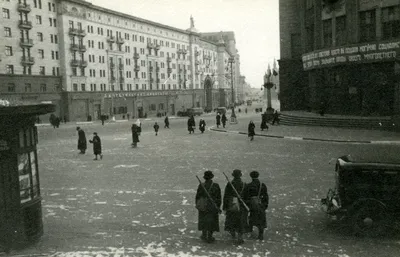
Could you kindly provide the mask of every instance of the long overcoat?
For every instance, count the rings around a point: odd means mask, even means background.
[[[218,113],[216,117],[216,122],[217,126],[221,125],[221,117]]]
[[[253,179],[252,183],[247,184],[244,191],[244,195],[243,195],[245,203],[250,207],[251,197],[258,196],[261,185],[260,197],[261,201],[261,206],[260,210],[256,211],[250,208],[249,225],[249,228],[253,228],[251,227],[255,226],[263,229],[267,227],[266,214],[266,210],[268,207],[269,202],[269,198],[266,185],[263,183],[261,183],[259,179]]]
[[[225,114],[223,114],[221,120],[223,125],[224,124],[225,124],[227,120],[227,118]]]
[[[132,134],[132,142],[135,143],[140,142],[139,139],[140,127],[139,127],[135,124],[133,124],[131,128]]]
[[[248,128],[248,136],[250,137],[255,135],[255,124],[253,123],[249,123]]]
[[[93,151],[95,155],[101,154],[102,152],[101,140],[99,136],[97,135],[96,134],[90,142],[93,143]]]
[[[82,129],[79,129],[78,132],[78,147],[77,145],[78,150],[86,150],[87,148],[87,142],[86,138],[85,133]]]
[[[240,205],[240,212],[235,212],[229,211],[230,206],[232,205],[232,201],[233,197],[238,197],[232,188],[231,183],[228,183],[225,188],[223,200],[223,208],[226,212],[225,231],[235,231],[241,233],[245,233],[248,229],[248,212],[245,208],[241,201],[239,199]],[[234,178],[231,182],[234,187],[243,200],[244,189],[246,184],[239,178]]]
[[[187,123],[188,127],[188,131],[190,131],[194,132],[195,126],[195,121],[194,117],[190,117],[192,118],[189,118]]]
[[[205,129],[206,124],[204,120],[201,120],[199,123],[199,129],[202,133],[203,131],[204,133]]]
[[[203,231],[203,230],[219,232],[219,212],[214,206],[210,200],[208,200],[207,207],[207,211],[198,211],[198,230]],[[211,197],[217,206],[219,209],[221,205],[221,191],[218,183],[216,183],[211,180],[206,180],[203,184],[209,193]],[[201,185],[199,185],[197,191],[195,200],[198,201],[202,197],[207,197],[206,193]]]

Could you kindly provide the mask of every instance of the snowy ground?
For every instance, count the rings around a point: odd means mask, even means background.
[[[342,257],[365,256],[400,256],[400,236],[392,236],[382,239],[365,239],[354,237],[344,228],[329,225],[326,218],[319,208],[319,202],[334,182],[334,164],[328,162],[333,158],[349,153],[377,153],[398,155],[400,147],[393,145],[349,145],[261,138],[249,143],[247,136],[208,131],[204,134],[189,135],[185,126],[186,120],[171,120],[171,130],[164,130],[162,125],[157,138],[152,131],[153,121],[142,121],[144,129],[137,149],[130,148],[131,136],[129,132],[130,122],[116,123],[103,126],[96,124],[81,125],[88,136],[97,131],[102,140],[104,160],[94,162],[91,147],[86,155],[79,155],[76,146],[77,136],[74,126],[67,124],[56,130],[49,127],[39,127],[39,163],[43,202],[44,235],[40,242],[24,250],[13,251],[11,256],[48,256],[61,257],[84,256],[239,256],[333,256]],[[197,229],[197,212],[194,206],[195,190],[198,184],[195,175],[201,176],[206,169],[214,170],[215,180],[224,188],[226,184],[222,172],[229,174],[236,168],[243,170],[245,180],[249,182],[249,172],[257,169],[261,174],[261,179],[267,184],[270,196],[270,207],[267,214],[269,227],[262,242],[254,240],[250,234],[243,246],[235,246],[229,236],[223,230],[224,215],[220,216],[221,232],[216,234],[217,241],[213,244],[206,244],[200,241]],[[209,117],[206,123],[213,124],[215,117]]]

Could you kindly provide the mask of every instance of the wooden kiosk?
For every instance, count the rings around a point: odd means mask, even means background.
[[[55,111],[55,106],[51,104],[10,104],[8,101],[0,100],[0,250],[8,251],[12,248],[19,247],[36,240],[40,238],[43,233],[42,213],[37,152],[38,135],[35,120],[37,115],[49,113]]]

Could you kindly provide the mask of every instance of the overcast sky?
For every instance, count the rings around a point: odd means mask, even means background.
[[[279,15],[278,0],[88,0],[92,3],[103,7],[175,27],[181,29],[186,29],[190,27],[190,15],[194,17],[195,26],[199,32],[235,31],[237,48],[241,57],[241,74],[246,76],[246,81],[253,87],[259,88],[263,82],[263,75],[267,69],[268,63],[272,64],[274,58],[279,59]]]

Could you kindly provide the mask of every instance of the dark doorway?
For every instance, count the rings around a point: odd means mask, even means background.
[[[207,75],[204,82],[205,98],[205,111],[207,112],[212,111],[212,81],[209,75]]]

